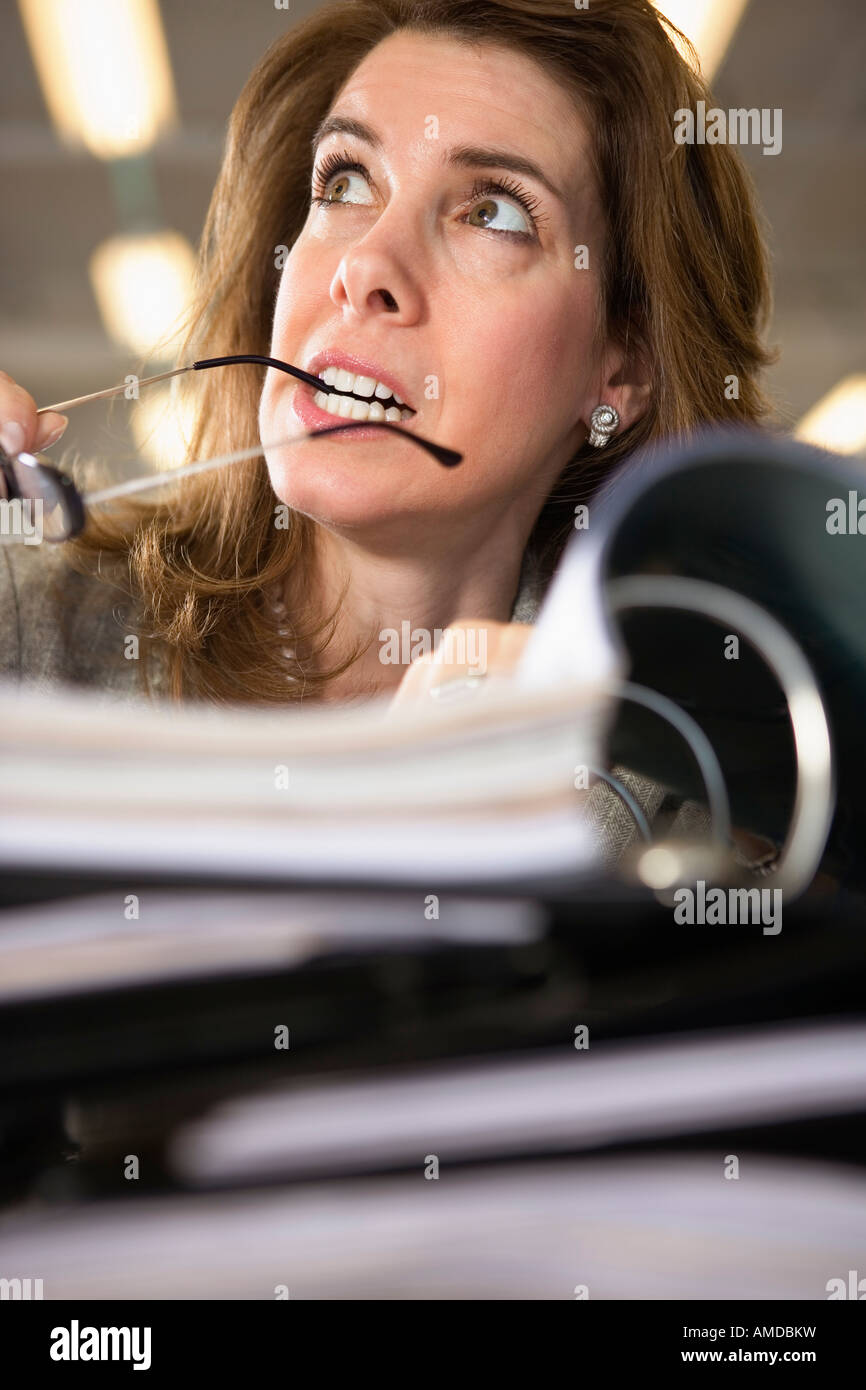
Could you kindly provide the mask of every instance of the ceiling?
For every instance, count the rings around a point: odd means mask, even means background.
[[[866,80],[866,6],[860,0],[752,0],[713,87],[718,105],[782,108],[784,149],[774,158],[751,146],[742,148],[765,211],[774,262],[776,308],[771,338],[782,350],[769,384],[787,418],[794,420],[845,374],[866,370]],[[90,252],[118,227],[109,168],[89,156],[72,154],[60,146],[48,122],[16,7],[7,1],[0,9],[0,43],[5,73],[0,89],[0,175],[3,191],[0,225],[0,366],[28,387],[42,403],[106,385],[133,369],[129,356],[106,340],[86,272]],[[236,0],[162,0],[162,11],[180,108],[181,129],[153,152],[153,165],[166,224],[197,240],[218,166],[226,119],[247,75],[268,44],[315,7],[317,0],[292,0],[288,13],[265,1],[238,4]]]

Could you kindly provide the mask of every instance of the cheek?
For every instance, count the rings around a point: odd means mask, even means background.
[[[282,342],[287,345],[297,340],[309,317],[314,300],[311,290],[311,277],[304,275],[301,266],[289,258],[282,272],[275,302],[271,344]]]
[[[300,260],[293,251],[283,268],[276,296],[269,349],[270,355],[300,365],[299,360],[305,342],[309,339],[311,327],[317,323],[321,315],[321,294],[313,290],[314,278],[311,274],[305,274]],[[259,426],[262,438],[276,438],[280,431],[276,426],[276,417],[283,414],[287,395],[290,389],[290,379],[280,372],[268,370],[259,406]]]
[[[272,343],[283,342],[287,347],[299,344],[308,332],[311,324],[315,324],[330,304],[330,286],[338,264],[332,255],[326,258],[323,248],[303,232],[289,252],[281,272],[275,303],[272,336]]]
[[[492,450],[512,452],[516,441],[524,448],[535,443],[542,449],[576,422],[579,401],[593,367],[596,298],[592,286],[564,280],[533,293],[527,290],[516,297],[494,299],[492,308],[475,316],[475,330],[462,340],[454,380],[472,384],[462,397],[467,409],[457,408],[485,451],[484,438]]]

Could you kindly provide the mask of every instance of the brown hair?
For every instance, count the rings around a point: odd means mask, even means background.
[[[540,515],[527,551],[548,574],[573,526],[574,507],[639,446],[716,421],[758,422],[768,409],[756,377],[771,358],[760,342],[769,310],[769,273],[751,183],[736,150],[727,145],[678,145],[673,138],[674,113],[710,99],[706,86],[677,51],[668,25],[648,0],[595,0],[583,11],[568,0],[347,0],[325,6],[270,47],[248,80],[230,118],[225,153],[203,231],[196,301],[182,357],[267,352],[279,276],[274,250],[294,244],[308,213],[313,133],[352,71],[379,42],[399,29],[509,46],[538,63],[569,92],[589,119],[598,187],[608,232],[602,276],[603,330],[644,355],[652,380],[645,416],[598,452],[586,443],[571,459]],[[297,599],[289,618],[291,648],[308,654],[326,651],[335,616],[323,617],[302,584],[313,545],[313,522],[290,512],[288,530],[274,527],[276,500],[263,464],[257,460],[187,480],[173,500],[90,525],[78,553],[118,557],[141,604],[144,630],[168,654],[173,694],[223,701],[281,701],[316,693],[335,671],[299,675],[298,658],[283,649],[265,594],[270,584],[292,578]],[[236,367],[214,371],[199,381],[201,411],[191,444],[194,458],[256,443],[261,369]],[[735,375],[739,391],[730,399],[723,383]]]

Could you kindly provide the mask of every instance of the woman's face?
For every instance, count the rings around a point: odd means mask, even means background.
[[[418,545],[446,535],[511,534],[523,541],[565,462],[585,438],[586,420],[602,398],[623,404],[604,391],[612,360],[596,346],[603,222],[590,170],[589,134],[567,94],[532,61],[504,48],[399,32],[377,46],[351,75],[334,103],[316,149],[313,200],[304,228],[285,261],[276,304],[271,353],[320,376],[330,366],[336,393],[353,391],[372,404],[393,389],[415,413],[403,425],[464,454],[464,463],[451,470],[389,431],[371,429],[267,453],[271,480],[278,498],[337,532],[363,540]],[[315,405],[313,389],[270,370],[260,404],[260,431],[265,442],[337,421]],[[588,265],[574,265],[578,246],[588,246]]]

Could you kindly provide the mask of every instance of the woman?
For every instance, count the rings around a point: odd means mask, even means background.
[[[749,180],[734,148],[674,142],[674,113],[709,97],[648,0],[596,0],[582,11],[569,0],[349,0],[325,7],[270,48],[237,101],[203,237],[198,298],[182,360],[238,352],[268,353],[330,379],[327,400],[277,371],[212,372],[201,384],[201,412],[192,446],[196,457],[333,423],[333,417],[395,392],[405,427],[463,452],[463,465],[447,471],[393,433],[375,429],[270,452],[266,460],[190,479],[173,503],[99,520],[77,547],[75,580],[68,577],[69,546],[58,559],[20,549],[13,558],[20,603],[56,626],[75,609],[71,634],[47,658],[43,644],[3,659],[37,673],[120,689],[145,678],[151,690],[221,701],[343,700],[395,690],[414,698],[447,672],[428,662],[410,670],[382,659],[382,633],[403,628],[433,634],[460,623],[484,626],[488,670],[508,668],[521,648],[514,618],[530,621],[581,503],[639,446],[718,420],[757,422],[767,409],[756,378],[768,359],[760,338],[769,305],[767,267]],[[48,416],[38,426],[27,391],[5,378],[0,383],[0,419],[19,448],[43,446],[64,422]],[[145,637],[146,663],[125,661],[123,637],[132,622]],[[612,436],[590,435],[593,412],[602,405],[615,411]],[[25,648],[34,625],[16,621]]]

